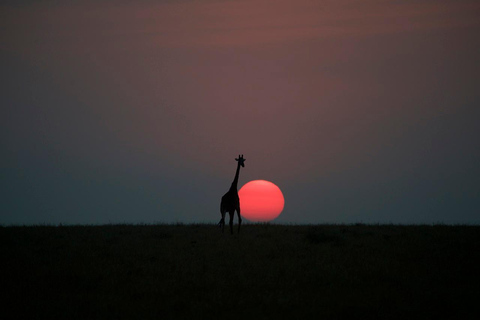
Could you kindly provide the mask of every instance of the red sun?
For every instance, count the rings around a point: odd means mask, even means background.
[[[238,192],[240,198],[241,216],[251,221],[262,222],[270,221],[278,217],[284,208],[284,198],[280,188],[271,182],[264,180],[256,180],[246,183]]]

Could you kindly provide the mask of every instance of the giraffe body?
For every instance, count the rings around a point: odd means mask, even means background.
[[[237,212],[238,218],[238,232],[240,231],[241,221],[240,201],[237,189],[240,166],[244,167],[244,161],[245,161],[242,154],[239,158],[235,159],[238,162],[235,177],[229,190],[222,198],[220,207],[221,217],[219,224],[222,228],[222,232],[224,231],[225,221],[225,216],[228,211],[230,219],[229,223],[231,232],[233,235],[233,222],[235,211]]]

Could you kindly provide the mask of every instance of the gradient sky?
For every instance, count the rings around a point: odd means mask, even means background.
[[[275,223],[480,223],[480,1],[355,1],[287,0],[202,1],[71,1],[3,1],[0,7],[1,150],[0,167],[1,183],[0,224],[66,224],[186,222],[218,222],[220,198],[228,190],[235,174],[235,157],[242,153],[247,160],[240,173],[239,187],[251,180],[264,179],[276,183],[285,195],[285,209]]]

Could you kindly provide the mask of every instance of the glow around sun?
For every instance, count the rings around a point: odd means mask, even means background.
[[[284,209],[284,197],[279,187],[273,183],[265,180],[254,180],[245,184],[238,192],[240,198],[241,216],[251,221],[258,222],[265,222],[270,221],[278,217]]]

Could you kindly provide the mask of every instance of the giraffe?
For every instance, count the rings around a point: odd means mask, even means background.
[[[222,218],[219,223],[219,226],[222,227],[222,232],[224,232],[225,220],[225,216],[226,212],[229,212],[230,220],[229,222],[230,226],[231,234],[233,234],[233,224],[234,214],[237,210],[238,220],[238,232],[240,231],[241,221],[242,221],[240,211],[240,200],[238,195],[237,188],[240,166],[244,167],[244,160],[243,155],[239,155],[239,157],[235,159],[238,162],[235,177],[228,192],[222,197],[221,201],[220,210]]]

